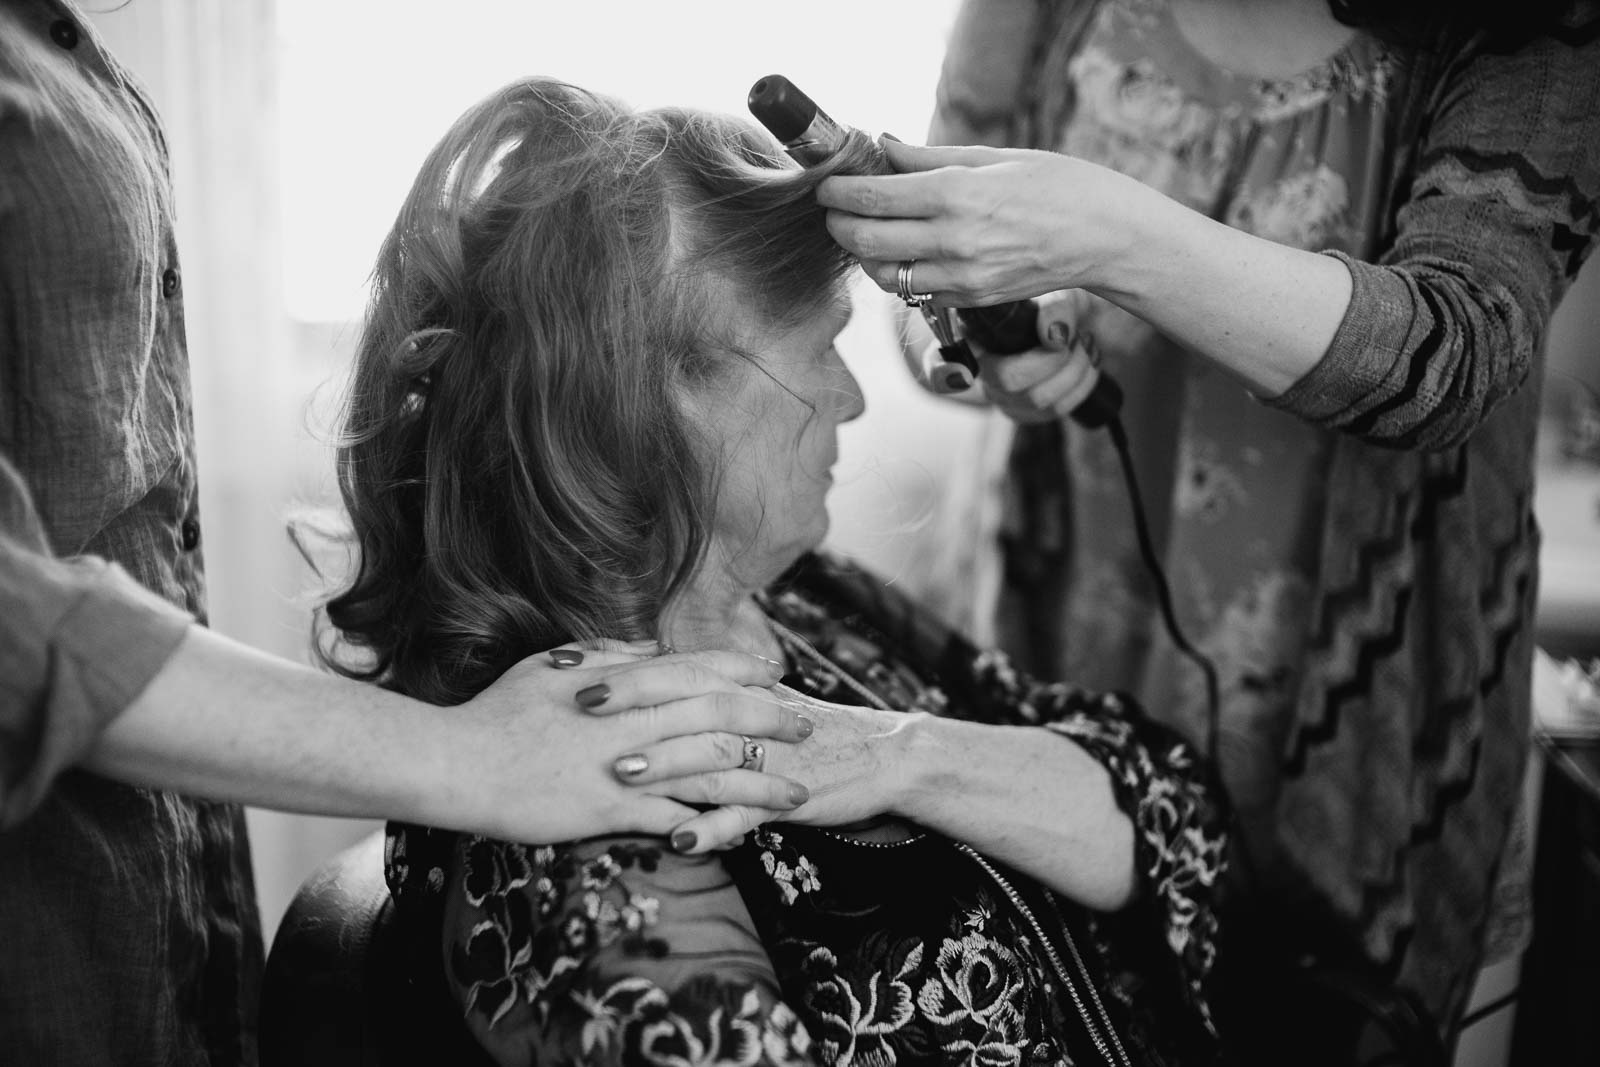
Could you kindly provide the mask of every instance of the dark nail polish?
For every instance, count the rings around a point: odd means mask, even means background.
[[[696,834],[691,831],[680,830],[672,834],[671,843],[674,850],[680,853],[687,852],[696,846],[697,840]]]
[[[593,708],[605,703],[611,693],[610,686],[602,682],[578,690],[575,695],[575,699],[580,706],[587,708]]]
[[[802,739],[807,738],[814,732],[814,724],[810,719],[802,715],[797,716],[797,732]]]
[[[581,651],[569,649],[554,649],[549,654],[551,659],[557,667],[570,667],[580,665],[583,661],[584,657]]]
[[[810,797],[809,789],[800,783],[791,783],[788,790],[788,797],[791,803],[797,806],[806,803]]]

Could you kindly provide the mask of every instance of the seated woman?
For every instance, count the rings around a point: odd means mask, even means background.
[[[1119,697],[1035,682],[973,647],[859,568],[820,554],[838,425],[862,413],[862,395],[833,346],[850,313],[845,280],[853,261],[830,240],[812,193],[822,177],[877,149],[864,140],[827,168],[796,170],[765,133],[735,120],[678,110],[637,112],[563,83],[533,78],[497,93],[462,117],[426,161],[382,253],[347,412],[339,477],[362,557],[355,584],[329,604],[330,619],[394,688],[443,705],[467,699],[527,652],[609,634],[684,649],[733,647],[783,663],[785,699],[803,703],[816,731],[803,745],[771,745],[765,762],[812,786],[811,801],[727,851],[708,851],[713,838],[611,838],[537,846],[400,828],[391,842],[390,885],[479,1041],[501,1064],[1195,1063],[1212,1057],[1203,991],[1215,936],[1211,894],[1223,860],[1222,800],[1188,746]],[[647,769],[624,757],[618,771],[641,781],[673,770],[670,744]],[[727,766],[760,765],[764,754],[730,736]]]

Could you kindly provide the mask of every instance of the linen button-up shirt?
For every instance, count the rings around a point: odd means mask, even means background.
[[[254,1064],[254,1021],[262,952],[243,817],[238,808],[118,784],[71,767],[162,666],[193,621],[205,618],[187,353],[167,158],[161,128],[148,101],[73,8],[55,0],[0,0],[0,1061],[23,1064]]]

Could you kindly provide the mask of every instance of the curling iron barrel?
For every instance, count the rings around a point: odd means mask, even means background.
[[[757,81],[750,90],[747,104],[752,114],[782,143],[787,153],[804,167],[824,162],[842,147],[849,131],[821,110],[812,99],[782,75],[770,75]],[[965,335],[991,355],[1013,355],[1041,346],[1037,325],[1038,307],[1034,301],[1026,300],[987,307],[957,309],[956,313]],[[959,391],[969,387],[976,374],[977,364],[966,344],[934,309],[924,306],[925,315],[937,338],[944,366],[934,371],[934,384],[943,391]],[[1104,425],[1119,413],[1122,397],[1120,388],[1104,371],[1091,394],[1070,416],[1089,429]]]

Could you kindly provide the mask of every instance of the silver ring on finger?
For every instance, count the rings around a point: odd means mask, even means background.
[[[917,260],[912,259],[899,262],[896,276],[898,297],[910,308],[917,308],[930,299],[931,294],[919,294],[914,291],[912,280],[912,272]]]
[[[740,769],[760,771],[764,768],[765,745],[747,735],[740,735],[742,742],[742,759],[739,765]]]

